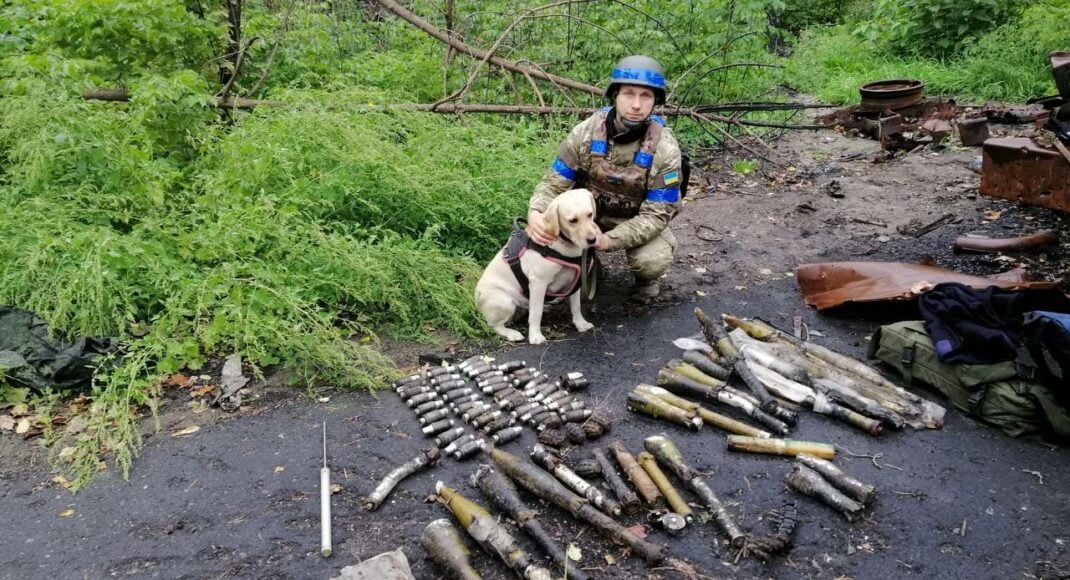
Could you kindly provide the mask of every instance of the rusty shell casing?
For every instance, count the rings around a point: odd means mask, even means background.
[[[449,417],[450,411],[445,408],[441,408],[432,411],[418,418],[421,425],[427,425]]]
[[[502,411],[489,411],[471,420],[470,423],[477,428],[481,428],[502,415]]]
[[[626,447],[622,441],[616,440],[610,444],[609,448],[618,464],[632,483],[644,503],[656,509],[660,509],[666,504],[666,500],[657,487]]]
[[[423,427],[422,432],[426,437],[437,435],[451,428],[456,423],[451,419],[442,419]]]
[[[534,416],[549,411],[539,403],[529,403],[515,409],[515,411],[521,420],[526,421]]]
[[[491,441],[496,445],[507,443],[519,437],[523,431],[523,427],[518,425],[518,426],[507,427],[490,435]]]
[[[798,492],[820,500],[826,504],[840,511],[848,521],[853,522],[860,518],[864,509],[864,505],[848,497],[830,483],[817,472],[802,464],[796,462],[784,480],[790,488]]]
[[[419,416],[431,411],[445,406],[445,402],[435,399],[437,400],[432,400],[421,403],[412,409]]]
[[[729,435],[726,439],[727,449],[734,451],[739,451],[790,456],[796,456],[802,454],[808,454],[822,459],[831,460],[835,455],[835,448],[832,444],[787,439],[765,438],[759,438],[736,435]]]
[[[465,434],[465,428],[462,426],[457,426],[440,434],[434,439],[434,443],[440,448],[456,440]]]
[[[513,424],[513,418],[507,415],[503,415],[494,419],[494,420],[482,427],[483,432],[489,434],[500,430],[510,426]]]
[[[483,448],[484,442],[482,439],[478,439],[469,442],[455,450],[452,455],[455,460],[463,460],[468,458],[475,454]]]
[[[471,433],[467,433],[462,436],[449,443],[442,451],[444,453],[450,455],[460,447],[476,439],[476,436]]]

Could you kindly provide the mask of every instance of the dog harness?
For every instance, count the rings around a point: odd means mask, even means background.
[[[534,251],[549,260],[573,271],[573,279],[564,292],[551,292],[548,287],[546,295],[552,298],[558,298],[571,296],[580,289],[582,273],[581,267],[582,261],[582,256],[574,257],[565,256],[547,246],[543,246],[530,239],[525,230],[519,226],[519,220],[514,220],[513,230],[503,252],[503,258],[509,266],[521,287],[522,294],[525,298],[529,298],[529,281],[520,264],[521,257],[529,250]],[[596,261],[589,258],[588,263],[588,275],[592,272]]]

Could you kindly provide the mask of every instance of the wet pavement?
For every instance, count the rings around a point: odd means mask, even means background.
[[[359,502],[385,473],[426,446],[414,414],[393,394],[330,393],[329,403],[276,387],[234,415],[206,420],[197,434],[179,439],[162,432],[148,439],[128,482],[110,470],[75,496],[53,484],[39,453],[37,466],[8,464],[0,470],[0,502],[5,523],[0,539],[0,578],[327,578],[343,567],[400,546],[420,579],[439,577],[417,543],[424,525],[449,513],[439,504],[424,501],[440,479],[473,499],[487,503],[467,480],[483,458],[459,462],[445,458],[438,467],[404,480],[377,512],[365,512]],[[711,577],[998,578],[1066,577],[1070,569],[1070,453],[1038,442],[1013,440],[950,409],[943,430],[888,432],[876,438],[805,411],[792,438],[833,443],[841,448],[835,462],[855,477],[878,486],[878,498],[864,520],[853,523],[813,500],[797,496],[800,519],[793,552],[768,564],[742,557],[721,541],[714,523],[696,524],[674,537],[651,527],[649,539],[663,544]],[[783,279],[750,289],[688,299],[655,312],[606,320],[593,315],[597,330],[537,347],[525,345],[493,354],[500,360],[522,359],[550,375],[580,370],[593,382],[585,397],[615,419],[611,435],[573,450],[580,457],[618,437],[636,454],[647,435],[668,432],[691,465],[709,473],[709,484],[747,531],[765,535],[774,527],[764,515],[791,495],[782,482],[791,465],[789,459],[727,452],[723,434],[710,427],[694,433],[624,411],[625,394],[639,382],[653,382],[659,367],[679,353],[670,341],[700,332],[692,310],[760,317],[788,329],[793,315],[801,315],[809,327],[825,335],[813,339],[847,354],[864,355],[867,334],[878,325],[880,310],[836,316],[820,315],[803,307],[791,279]],[[651,569],[594,531],[525,495],[529,502],[541,506],[551,533],[582,548],[581,565],[597,577],[680,577],[670,569]],[[322,420],[327,422],[329,464],[341,491],[333,497],[335,554],[326,560],[319,555],[319,476]],[[511,577],[504,566],[479,553],[474,561],[489,579]],[[526,456],[535,438],[528,432],[504,449]],[[621,518],[628,525],[646,521],[639,515]]]

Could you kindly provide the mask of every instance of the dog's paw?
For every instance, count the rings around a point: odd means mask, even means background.
[[[582,333],[592,329],[594,325],[584,319],[580,319],[574,321],[575,328]]]
[[[528,342],[533,345],[538,345],[542,344],[546,342],[544,335],[540,332],[538,333],[531,333],[530,332]]]
[[[524,340],[524,335],[520,332],[516,330],[502,327],[504,328],[496,328],[495,330],[502,336],[508,340],[512,342],[518,342]]]

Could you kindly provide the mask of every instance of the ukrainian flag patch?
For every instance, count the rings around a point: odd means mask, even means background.
[[[672,185],[678,183],[680,180],[679,171],[673,171],[664,175],[663,180],[665,185]]]

